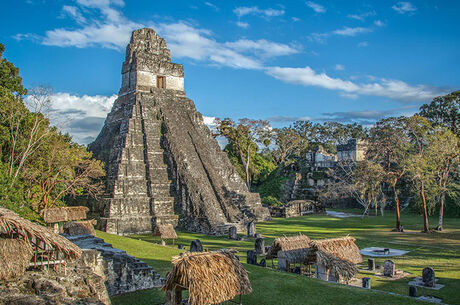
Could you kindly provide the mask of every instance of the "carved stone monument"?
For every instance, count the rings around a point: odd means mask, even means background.
[[[238,233],[237,235],[237,230],[236,226],[230,226],[229,229],[229,233],[228,238],[232,240],[239,240]]]
[[[182,228],[192,231],[210,234],[227,234],[218,230],[229,224],[236,225],[242,231],[251,220],[264,220],[269,218],[269,211],[261,205],[259,194],[251,193],[230,162],[226,154],[222,151],[191,100],[186,97],[184,90],[184,73],[182,65],[171,62],[171,55],[164,39],[158,36],[153,29],[144,28],[134,31],[126,51],[126,58],[122,68],[122,85],[118,97],[106,119],[104,126],[95,141],[88,146],[94,157],[105,162],[107,175],[106,194],[103,199],[91,204],[91,211],[100,214],[101,220],[99,228],[111,233],[120,235],[152,232],[156,224],[179,224]]]
[[[257,238],[255,241],[255,250],[257,254],[265,254],[265,251],[264,238]]]
[[[203,252],[203,247],[201,241],[198,239],[191,241],[190,250],[190,252]]]
[[[395,274],[395,263],[391,260],[386,260],[384,263],[384,270],[383,272],[384,276],[391,277],[393,277]]]
[[[247,224],[247,235],[250,237],[254,237],[256,233],[256,225],[254,221],[252,221]]]
[[[435,285],[435,273],[434,269],[430,267],[427,267],[423,269],[422,274],[422,280],[425,286],[430,287],[434,287]]]

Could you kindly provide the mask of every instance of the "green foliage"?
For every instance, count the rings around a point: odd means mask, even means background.
[[[430,104],[426,104],[421,106],[421,110],[419,114],[427,119],[435,126],[442,126],[448,128],[455,134],[460,137],[460,129],[458,129],[458,124],[460,124],[460,91],[456,91],[446,95],[434,98]]]
[[[261,181],[260,185],[256,186],[256,191],[259,192],[262,198],[266,198],[271,197],[280,200],[282,196],[282,187],[289,178],[284,176],[280,175],[281,170],[278,169],[271,172],[264,181]]]
[[[262,197],[261,201],[263,202],[261,203],[268,205],[276,207],[277,206],[281,206],[284,204],[281,201],[276,198],[272,196],[268,196],[266,197]]]
[[[30,90],[26,106],[22,95],[27,94],[27,90],[23,88],[19,69],[2,57],[0,65],[0,204],[15,211],[26,218],[35,220],[39,218],[40,211],[45,208],[64,204],[62,200],[65,195],[76,195],[87,194],[93,197],[102,191],[102,183],[99,178],[104,174],[101,162],[91,159],[91,153],[87,152],[85,147],[72,142],[70,135],[61,133],[56,127],[51,127],[48,118],[41,112],[48,107],[50,92],[47,88],[41,87]],[[0,43],[0,56],[5,49]]]

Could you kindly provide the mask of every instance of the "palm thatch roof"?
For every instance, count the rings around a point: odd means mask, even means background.
[[[94,225],[96,225],[96,220],[86,220],[84,221],[74,221],[68,222],[63,225],[64,233],[71,236],[82,235],[93,235],[97,234],[95,232]]]
[[[363,260],[359,249],[355,243],[356,239],[351,236],[345,236],[347,237],[331,239],[317,240],[311,241],[311,250],[309,253],[307,260],[310,262],[315,262],[317,258],[316,253],[318,251],[328,254],[332,255],[343,260],[345,260],[355,264],[361,263]]]
[[[67,207],[51,208],[43,209],[42,214],[43,219],[47,223],[55,223],[86,219],[86,214],[89,210],[88,207],[82,206],[76,206],[74,207]]]
[[[353,263],[322,251],[316,251],[316,262],[321,265],[325,266],[327,269],[331,270],[334,275],[335,279],[339,280],[342,279],[346,282],[353,278],[358,271],[357,265]]]
[[[234,254],[236,251],[225,249],[207,252],[187,252],[172,258],[173,269],[167,275],[166,283],[161,290],[168,291],[179,289],[187,289],[189,292],[189,301],[190,305],[196,305],[217,304],[234,298],[235,296],[248,294],[252,292],[252,288],[248,276],[247,272]]]
[[[23,275],[27,267],[28,267],[33,254],[32,246],[27,241],[19,239],[11,239],[0,239],[0,280],[8,280],[15,279]]]
[[[15,213],[5,208],[0,207],[0,236],[1,234],[16,238],[21,237],[29,242],[40,240],[48,246],[53,248],[65,254],[69,258],[79,258],[81,255],[81,249],[76,245],[69,241],[65,238],[53,232],[47,228],[22,218]]]
[[[300,235],[285,237],[287,236],[276,238],[273,243],[266,255],[266,258],[269,259],[276,258],[279,251],[283,251],[283,254],[289,263],[297,263],[304,262],[307,255],[311,240],[305,235],[299,234]]]
[[[167,224],[163,225],[156,225],[155,228],[153,235],[154,236],[159,236],[163,239],[177,239],[177,235],[172,224]]]

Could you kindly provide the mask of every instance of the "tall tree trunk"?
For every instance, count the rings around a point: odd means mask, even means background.
[[[425,194],[424,184],[422,181],[420,188],[420,194],[422,199],[423,207],[423,214],[424,224],[424,228],[423,232],[428,233],[429,231],[429,225],[427,212],[427,208]]]
[[[247,153],[247,158],[245,166],[246,176],[246,181],[249,192],[250,190],[250,179],[249,170],[250,154],[250,144],[248,144]]]
[[[400,205],[399,198],[396,191],[396,187],[397,179],[396,179],[392,187],[393,188],[394,196],[396,211],[396,231],[401,231],[400,211]]]
[[[441,195],[440,201],[440,205],[439,218],[438,225],[436,229],[439,231],[442,231],[443,229],[443,217],[444,207],[445,199],[445,195],[444,191]]]

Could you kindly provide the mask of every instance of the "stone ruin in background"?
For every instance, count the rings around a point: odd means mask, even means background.
[[[182,65],[173,63],[165,41],[151,29],[146,28],[134,31],[126,51],[126,58],[122,68],[122,85],[119,95],[106,119],[102,130],[94,142],[88,146],[94,157],[105,162],[107,173],[107,185],[105,197],[90,204],[91,210],[100,216],[100,228],[108,232],[121,235],[152,232],[155,224],[169,224],[178,225],[187,230],[211,234],[226,234],[230,225],[236,225],[241,232],[251,220],[264,220],[269,218],[268,210],[261,205],[258,193],[251,193],[203,122],[202,116],[196,109],[193,101],[187,98],[184,91],[184,73]]]

